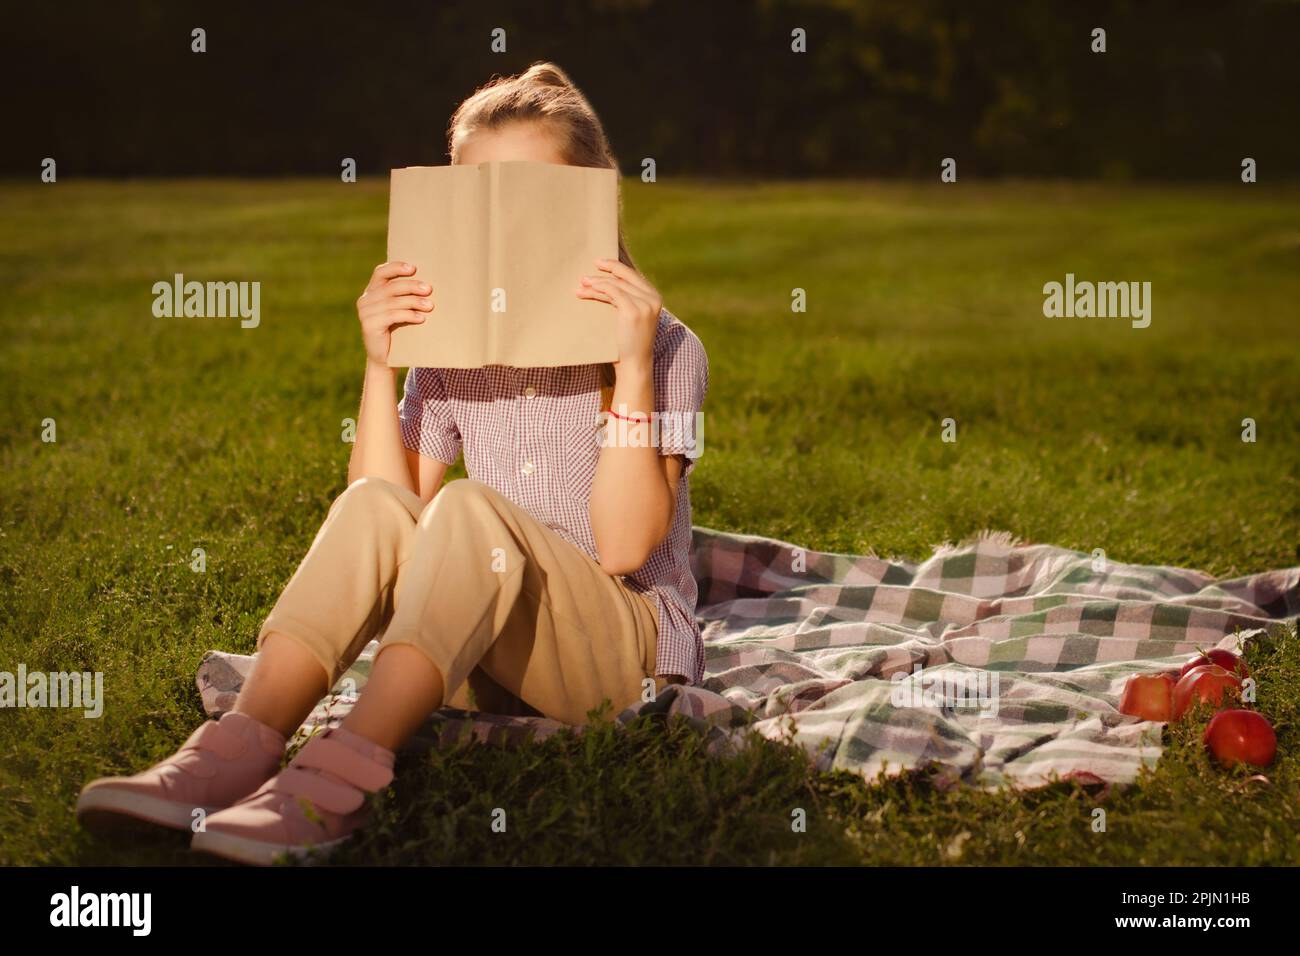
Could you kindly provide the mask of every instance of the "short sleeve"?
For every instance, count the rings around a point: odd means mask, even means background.
[[[409,371],[405,382],[404,393],[398,407],[400,430],[405,447],[427,457],[453,465],[458,458],[462,447],[461,436],[453,415],[441,369],[412,367]]]
[[[703,345],[692,331],[665,311],[661,316],[655,347],[654,364],[655,409],[659,432],[658,439],[660,455],[684,455],[683,477],[689,474],[703,451],[704,428],[702,407],[708,387],[708,361]]]

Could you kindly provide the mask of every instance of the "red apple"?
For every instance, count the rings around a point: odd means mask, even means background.
[[[1249,672],[1245,664],[1244,659],[1230,651],[1221,649],[1199,650],[1196,655],[1183,666],[1178,675],[1179,679],[1195,669],[1212,665],[1216,665],[1243,679],[1249,676]]]
[[[1242,682],[1237,676],[1216,665],[1210,665],[1193,669],[1179,679],[1174,689],[1172,715],[1174,720],[1180,720],[1190,708],[1201,702],[1207,703],[1216,709],[1222,706],[1225,693],[1231,698],[1239,697]]]
[[[1175,685],[1174,678],[1167,673],[1149,675],[1139,674],[1131,676],[1125,685],[1119,707],[1121,713],[1136,716],[1144,720],[1159,721],[1167,721],[1171,720],[1173,693]]]
[[[1203,743],[1224,768],[1229,768],[1243,762],[1256,767],[1266,767],[1273,762],[1276,752],[1276,735],[1269,721],[1257,712],[1241,709],[1231,709],[1219,712],[1211,720],[1203,736]]]

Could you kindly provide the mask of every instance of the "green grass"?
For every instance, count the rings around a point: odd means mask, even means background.
[[[1282,187],[1172,187],[1075,185],[629,184],[625,203],[632,252],[675,312],[702,337],[712,359],[704,455],[692,481],[696,524],[790,539],[813,548],[922,558],[937,543],[991,528],[1128,561],[1179,564],[1226,576],[1296,564],[1300,530],[1300,426],[1296,413],[1300,190]],[[159,835],[121,845],[82,834],[70,813],[80,784],[97,774],[134,771],[169,753],[202,717],[192,675],[206,648],[249,652],[258,627],[346,479],[341,419],[355,414],[363,359],[352,304],[384,248],[386,184],[187,182],[0,186],[6,215],[0,233],[4,493],[0,498],[0,668],[104,672],[107,711],[98,721],[55,710],[0,711],[0,863],[188,862],[183,839]],[[1024,795],[933,790],[923,778],[875,783],[813,772],[801,753],[771,742],[729,760],[706,758],[694,733],[650,723],[501,750],[473,746],[407,757],[370,834],[342,857],[355,862],[1295,863],[1300,790],[1300,649],[1293,634],[1252,652],[1263,708],[1278,724],[1282,754],[1265,784],[1211,768],[1189,728],[1177,728],[1159,768],[1136,788],[1103,794],[1063,785]],[[1152,281],[1153,323],[1142,331],[1121,320],[1043,318],[1041,287],[1070,271],[1080,279]],[[262,326],[246,331],[234,319],[154,319],[151,286],[179,271],[189,278],[262,282]],[[790,313],[791,288],[807,289],[808,313]],[[940,442],[940,421],[957,420],[958,443]],[[189,571],[192,548],[206,549],[207,573]],[[1258,422],[1258,442],[1240,441],[1243,417]],[[44,418],[57,420],[58,443],[40,442]],[[1107,833],[1093,833],[1091,811],[1107,809]],[[507,810],[507,833],[491,832],[493,809]],[[804,808],[808,832],[791,833],[791,812]]]

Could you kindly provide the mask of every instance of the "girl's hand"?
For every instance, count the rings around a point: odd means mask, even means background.
[[[400,325],[423,323],[427,314],[434,308],[431,296],[432,289],[427,283],[412,278],[416,270],[414,266],[404,262],[385,262],[375,267],[370,282],[357,301],[357,310],[368,360],[372,364],[387,367],[391,330]]]
[[[597,275],[582,277],[580,287],[576,292],[579,298],[592,299],[609,303],[615,306],[617,313],[617,341],[619,349],[619,361],[614,365],[635,366],[647,368],[652,366],[653,349],[662,302],[660,294],[639,272],[616,259],[600,259],[596,261]]]

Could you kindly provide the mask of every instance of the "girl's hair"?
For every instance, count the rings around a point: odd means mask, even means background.
[[[520,75],[494,78],[461,103],[451,118],[448,130],[448,146],[451,162],[456,162],[465,137],[480,129],[497,129],[516,122],[540,122],[555,139],[567,165],[618,170],[618,165],[600,120],[586,98],[559,67],[550,62],[537,62]],[[626,265],[634,267],[621,230],[621,196],[618,232],[619,259]]]
[[[448,148],[451,161],[456,163],[465,138],[476,131],[498,129],[516,122],[540,122],[554,138],[566,163],[575,166],[618,169],[618,165],[600,120],[586,98],[562,69],[550,62],[536,62],[520,75],[494,78],[461,103],[451,118],[448,129]],[[613,366],[605,365],[601,367],[603,387],[602,407],[608,410],[613,381]],[[620,262],[634,268],[622,231],[620,194],[619,202],[618,251]]]

